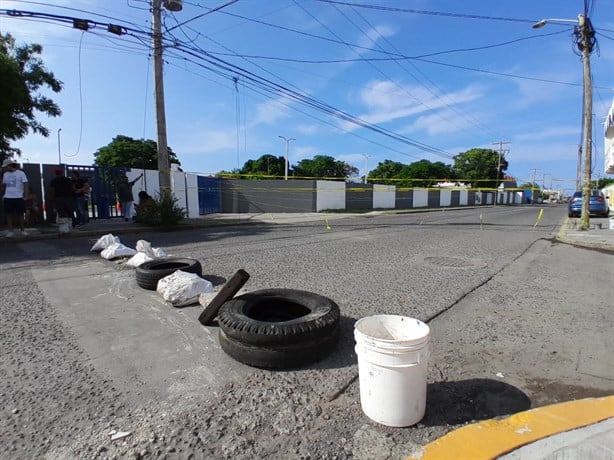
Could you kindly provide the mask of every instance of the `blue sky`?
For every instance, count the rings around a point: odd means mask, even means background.
[[[182,12],[163,14],[166,41],[164,78],[168,142],[186,171],[209,173],[232,169],[264,154],[285,155],[285,142],[277,136],[296,139],[290,142],[290,163],[322,153],[356,166],[363,173],[385,159],[406,163],[424,159],[452,164],[451,156],[475,147],[508,150],[509,173],[523,182],[535,179],[555,188],[574,189],[582,124],[582,63],[572,40],[573,24],[551,23],[540,29],[532,29],[532,23],[547,18],[575,20],[584,7],[582,0],[519,0],[500,2],[477,0],[351,0],[335,3],[312,0],[184,0]],[[47,2],[3,0],[0,7],[81,18],[105,24],[116,23],[140,32],[119,37],[98,26],[86,33],[55,21],[0,15],[0,31],[13,33],[18,42],[41,43],[46,66],[65,84],[62,93],[53,96],[64,112],[61,117],[40,120],[53,131],[48,139],[34,134],[16,144],[28,161],[55,163],[58,159],[58,129],[63,162],[91,165],[94,152],[120,134],[136,138],[156,139],[152,63],[146,35],[152,26],[148,0],[59,0]],[[590,14],[600,47],[591,56],[594,91],[594,176],[604,175],[603,148],[603,122],[614,96],[614,8],[605,0],[592,0]],[[368,123],[372,130],[334,116],[342,112]],[[298,94],[309,105],[287,96]],[[217,12],[208,10],[231,3]]]

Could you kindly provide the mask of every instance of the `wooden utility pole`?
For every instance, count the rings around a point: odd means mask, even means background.
[[[531,187],[532,192],[531,203],[532,205],[535,204],[537,194],[537,190],[536,177],[538,171],[539,170],[534,168],[533,170],[532,168],[533,173],[533,177]]]
[[[495,198],[495,205],[497,204],[499,197],[499,182],[501,170],[501,164],[502,156],[504,152],[503,145],[507,144],[511,144],[511,142],[509,141],[500,141],[498,142],[494,142],[493,145],[499,145],[499,150],[497,169],[496,193]],[[507,153],[509,150],[508,148],[505,152]]]
[[[170,162],[168,152],[166,124],[164,95],[163,74],[162,43],[161,18],[162,0],[152,0],[152,27],[153,49],[154,81],[157,133],[157,153],[160,191],[161,195],[164,193],[170,194],[171,190],[170,173]]]

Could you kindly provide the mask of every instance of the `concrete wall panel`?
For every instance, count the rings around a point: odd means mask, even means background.
[[[307,180],[226,180],[221,181],[222,205],[221,212],[232,213],[255,213],[276,212],[281,213],[304,212],[315,212],[316,198],[315,181]]]
[[[345,182],[326,181],[318,180],[316,184],[317,191],[316,195],[316,211],[318,212],[324,210],[345,209],[346,197],[345,199],[346,191]]]
[[[420,188],[414,188],[413,195],[413,199],[412,208],[427,207],[428,205],[428,190]]]
[[[362,210],[373,209],[373,187],[371,184],[351,183],[346,183],[346,203],[345,208],[349,210]]]
[[[395,209],[395,186],[387,185],[373,184],[373,209]]]
[[[442,188],[440,191],[440,206],[444,207],[448,207],[452,205],[452,190]]]
[[[413,189],[404,187],[396,187],[395,200],[395,209],[411,209],[413,206],[413,196],[414,192]]]

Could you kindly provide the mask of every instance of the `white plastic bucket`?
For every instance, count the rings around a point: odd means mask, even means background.
[[[354,332],[356,343],[355,349],[358,359],[360,396],[362,411],[371,419],[386,426],[401,427],[414,425],[424,417],[426,406],[428,348],[430,332],[428,325],[414,318],[394,315],[376,315],[363,318],[356,322]]]
[[[72,225],[72,219],[68,218],[59,218],[57,219],[58,227],[58,232],[61,234],[70,232]]]

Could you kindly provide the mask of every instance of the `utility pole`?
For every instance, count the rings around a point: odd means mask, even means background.
[[[590,20],[581,13],[578,17],[578,28],[581,36],[581,40],[578,44],[578,48],[582,52],[583,68],[584,108],[584,130],[583,137],[584,145],[583,149],[584,153],[584,181],[582,190],[583,198],[581,217],[581,230],[588,230],[590,221],[589,216],[589,204],[591,193],[592,141],[592,93],[590,63],[590,53],[592,52],[594,44],[594,32]]]
[[[591,190],[592,144],[592,95],[590,61],[590,55],[593,50],[596,43],[595,34],[590,19],[583,14],[579,14],[577,20],[561,19],[544,19],[536,23],[531,26],[535,29],[542,27],[549,22],[560,23],[575,23],[574,32],[577,48],[582,53],[583,69],[583,142],[584,164],[584,180],[582,188],[582,194],[583,198],[581,216],[581,230],[588,230],[589,226],[589,203]],[[585,1],[585,9],[584,13],[588,13],[586,7],[587,3]]]
[[[368,182],[368,175],[369,171],[368,166],[368,161],[369,155],[365,154],[362,154],[365,160],[365,169],[364,180],[364,184],[367,184]]]
[[[533,171],[533,177],[531,186],[532,192],[532,200],[531,204],[535,204],[537,194],[536,181],[536,176],[538,171],[539,170],[534,168],[530,170]]]
[[[61,139],[60,135],[62,128],[59,128],[57,132],[58,144],[58,165],[60,165],[62,164],[61,155]]]
[[[501,168],[501,162],[503,153],[504,153],[503,145],[507,144],[511,144],[511,142],[509,141],[500,141],[498,142],[494,142],[493,145],[499,145],[499,150],[497,169],[496,193],[495,198],[495,205],[498,203],[499,199],[499,183]],[[509,150],[508,148],[505,152],[506,154]]]
[[[286,138],[283,136],[279,135],[278,137],[284,140],[285,142],[285,180],[288,180],[288,170],[289,150],[289,142],[297,139],[291,138]]]
[[[165,109],[163,77],[163,72],[161,18],[162,0],[152,0],[151,8],[152,12],[153,63],[154,67],[154,82],[156,113],[157,133],[157,154],[160,191],[161,195],[165,193],[170,195],[171,191],[170,172],[170,162],[168,152]]]

